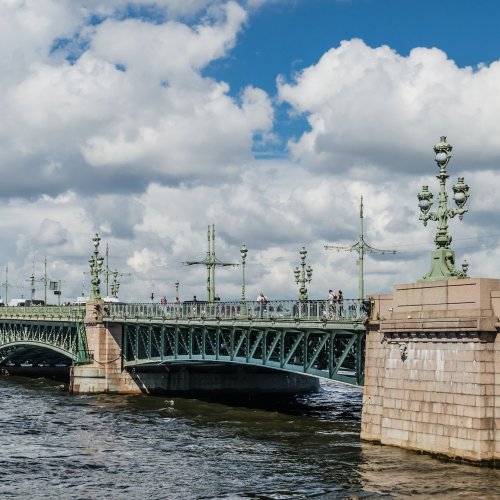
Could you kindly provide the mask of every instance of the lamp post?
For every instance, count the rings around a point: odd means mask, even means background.
[[[428,220],[438,221],[438,229],[434,239],[437,247],[431,254],[431,266],[428,273],[423,276],[423,280],[430,281],[463,278],[467,277],[468,264],[465,260],[462,264],[462,272],[455,267],[455,253],[450,248],[452,237],[448,230],[448,219],[458,215],[461,221],[468,210],[466,203],[469,196],[469,186],[464,183],[464,177],[459,177],[457,183],[452,186],[454,200],[458,208],[448,208],[447,202],[448,196],[446,192],[446,179],[450,176],[445,172],[451,157],[452,146],[446,142],[446,137],[442,136],[439,143],[433,147],[436,154],[435,160],[439,168],[439,174],[436,176],[440,185],[438,209],[434,212],[430,211],[432,205],[433,195],[426,185],[422,186],[422,191],[418,193],[419,207],[421,211],[420,219],[426,227]]]
[[[91,278],[92,290],[91,288],[90,300],[92,301],[100,299],[100,282],[99,275],[102,271],[102,268],[104,259],[99,256],[99,243],[101,239],[96,232],[96,234],[92,240],[95,246],[93,254],[89,259]]]
[[[242,277],[241,294],[241,298],[240,311],[242,315],[246,314],[246,303],[245,292],[245,263],[248,250],[245,244],[244,243],[240,249],[241,260],[242,264]]]
[[[120,286],[120,284],[117,279],[118,275],[119,275],[118,270],[115,269],[115,271],[111,272],[113,279],[111,286],[111,296],[114,298],[118,298],[118,294]]]
[[[299,290],[299,300],[304,301],[308,300],[306,284],[312,282],[312,276],[313,270],[309,264],[306,268],[306,261],[307,251],[304,246],[303,246],[299,252],[301,259],[301,268],[297,267],[295,268],[294,273],[296,283],[300,285]]]
[[[176,295],[175,294],[176,301],[179,297],[179,283],[180,285],[179,281],[176,281],[175,283]]]

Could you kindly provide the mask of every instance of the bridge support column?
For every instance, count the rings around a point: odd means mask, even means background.
[[[87,302],[85,323],[88,347],[93,356],[92,364],[73,366],[70,377],[70,392],[74,394],[116,393],[129,394],[137,394],[142,392],[140,382],[134,379],[128,371],[122,369],[122,329],[120,324],[106,324],[102,322],[104,305],[102,301]]]
[[[383,296],[384,309],[379,311],[380,323],[374,323],[366,339],[365,383],[361,433],[362,439],[405,448],[476,461],[496,460],[500,458],[500,337],[498,333],[500,309],[500,280],[486,279],[462,279],[395,286],[391,304]]]

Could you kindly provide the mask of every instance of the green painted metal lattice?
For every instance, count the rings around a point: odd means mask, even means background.
[[[259,325],[173,324],[124,323],[124,365],[129,367],[165,363],[215,362],[251,365],[320,377],[356,385],[362,385],[364,377],[364,361],[365,329],[358,326],[357,330],[335,329],[325,330],[318,327],[302,327]]]

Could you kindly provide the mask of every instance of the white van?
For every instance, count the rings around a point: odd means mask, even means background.
[[[25,304],[26,300],[22,298],[23,299],[11,299],[9,302],[9,306],[25,306]]]
[[[113,297],[107,296],[102,298],[105,303],[117,303],[121,304],[122,303],[117,297]]]
[[[80,296],[75,299],[75,301],[71,304],[74,305],[85,305],[89,298],[84,296]]]

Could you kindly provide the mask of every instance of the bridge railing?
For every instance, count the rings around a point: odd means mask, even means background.
[[[85,312],[85,305],[73,305],[69,306],[8,306],[0,307],[0,318],[40,319],[42,318],[51,319],[84,320]]]
[[[155,318],[178,319],[203,319],[276,320],[292,320],[337,321],[357,319],[361,320],[366,318],[369,312],[365,302],[354,299],[345,299],[340,303],[330,303],[324,300],[319,301],[315,300],[305,301],[284,300],[270,301],[264,304],[255,301],[213,302],[193,302],[189,301],[179,304],[142,303],[110,304],[105,305],[105,316],[113,318]]]

